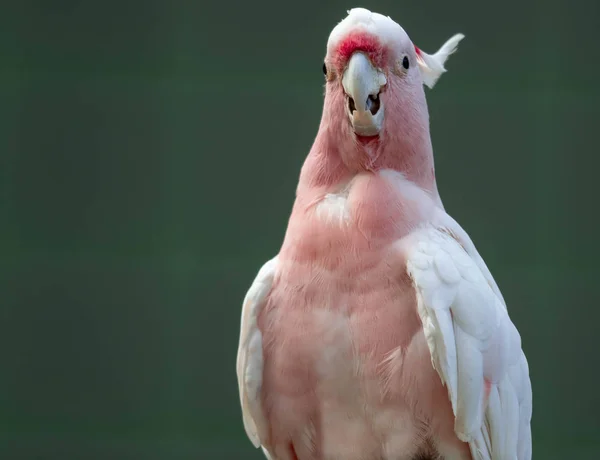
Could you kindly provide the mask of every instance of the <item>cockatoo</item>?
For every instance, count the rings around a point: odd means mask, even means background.
[[[280,252],[261,267],[243,302],[237,364],[237,375],[245,430],[253,444],[272,460],[363,460],[462,459],[527,460],[531,458],[532,391],[527,360],[522,350],[520,335],[508,315],[503,296],[467,233],[446,213],[437,190],[427,108],[423,85],[433,87],[463,35],[454,35],[432,56],[417,48],[400,25],[388,17],[356,7],[333,29],[328,40],[324,67],[326,91],[320,128],[300,173],[296,197]]]

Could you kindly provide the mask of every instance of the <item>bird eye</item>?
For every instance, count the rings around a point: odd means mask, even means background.
[[[409,69],[409,61],[407,56],[406,55],[403,59],[402,64],[405,69]]]
[[[327,67],[325,63],[323,63],[323,68],[322,66],[323,74],[326,75],[327,75]]]

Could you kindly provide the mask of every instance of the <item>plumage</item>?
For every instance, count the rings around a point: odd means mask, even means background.
[[[250,440],[272,460],[414,460],[420,458],[441,458],[449,460],[531,459],[532,392],[528,366],[517,329],[511,321],[502,294],[466,231],[446,213],[437,189],[423,84],[432,87],[443,72],[446,60],[463,36],[457,34],[431,56],[414,45],[404,30],[390,18],[361,8],[351,10],[346,18],[334,28],[327,43],[325,103],[319,131],[301,171],[295,202],[280,252],[261,267],[243,302],[237,363],[237,376],[245,430]]]
[[[455,34],[433,55],[428,54],[417,48],[417,58],[423,77],[424,84],[426,84],[429,88],[433,88],[435,84],[440,77],[446,71],[444,64],[448,57],[456,51],[459,42],[464,38],[464,34]]]
[[[530,447],[530,429],[521,430],[520,426],[529,426],[532,410],[531,392],[526,359],[521,347],[520,336],[510,319],[505,305],[485,279],[481,271],[456,240],[447,233],[436,228],[428,228],[414,233],[401,244],[410,244],[416,254],[408,257],[407,269],[416,286],[418,309],[432,355],[432,363],[447,387],[456,418],[455,431],[460,440],[470,442],[474,458],[481,452],[484,458],[528,458],[526,452]],[[496,435],[501,439],[493,444],[493,451],[486,445],[480,432],[485,428],[484,420],[496,428]],[[490,393],[492,402],[485,411],[486,399]],[[411,261],[416,255],[420,261],[417,265]],[[424,241],[427,246],[419,246]]]

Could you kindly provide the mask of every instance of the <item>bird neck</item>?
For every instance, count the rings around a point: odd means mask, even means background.
[[[304,188],[316,188],[328,190],[335,187],[340,183],[358,174],[366,172],[375,173],[382,170],[389,169],[402,173],[404,177],[432,195],[438,196],[435,174],[432,147],[427,123],[422,129],[410,129],[410,136],[402,134],[404,130],[386,131],[378,138],[367,140],[358,139],[351,131],[341,133],[326,122],[322,122],[318,133],[301,171],[299,186],[299,192]]]

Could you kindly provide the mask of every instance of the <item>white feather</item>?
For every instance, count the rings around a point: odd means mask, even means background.
[[[421,50],[417,54],[417,61],[420,69],[424,84],[431,88],[432,88],[443,73],[446,72],[444,65],[449,56],[457,50],[458,43],[464,38],[464,35],[459,33],[448,39],[436,53],[432,55],[428,54]]]
[[[239,393],[245,430],[249,438],[255,447],[259,447],[265,434],[265,422],[260,403],[260,394],[262,383],[263,362],[262,349],[262,335],[258,327],[257,320],[259,314],[266,302],[266,297],[271,288],[277,264],[278,257],[274,257],[263,265],[256,276],[244,299],[241,317],[241,323],[236,368],[238,381]]]
[[[447,389],[455,416],[455,432],[460,439],[469,443],[474,460],[531,460],[531,435],[532,395],[527,362],[521,347],[520,337],[510,318],[491,276],[476,254],[474,247],[466,248],[449,234],[433,226],[416,231],[404,244],[408,244],[407,271],[414,282],[417,293],[418,312],[422,322],[433,365]],[[488,400],[486,396],[487,384],[490,391]]]
[[[347,12],[348,14],[342,21],[337,24],[330,34],[328,41],[328,48],[332,48],[344,37],[351,31],[358,27],[379,37],[382,43],[391,44],[398,40],[398,37],[406,34],[400,25],[389,17],[375,12],[372,12],[364,8],[353,8]]]

